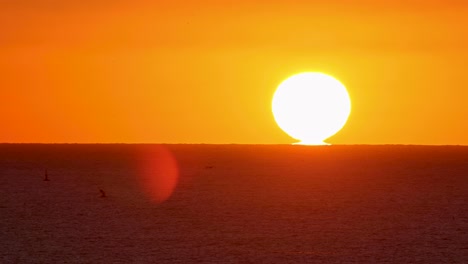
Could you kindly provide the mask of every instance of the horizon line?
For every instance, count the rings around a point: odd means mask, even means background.
[[[468,144],[422,144],[400,143],[377,143],[373,144],[363,143],[339,144],[317,145],[305,145],[293,143],[166,143],[144,142],[135,143],[135,142],[128,143],[124,142],[58,142],[0,142],[0,145],[257,145],[268,146],[279,145],[283,146],[314,147],[346,146],[468,146]]]

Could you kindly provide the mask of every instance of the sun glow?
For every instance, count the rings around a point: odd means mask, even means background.
[[[309,72],[295,75],[282,82],[277,89],[273,97],[272,104],[272,111],[278,126],[290,136],[301,141],[297,144],[314,145],[326,145],[325,140],[338,132],[345,124],[349,116],[351,109],[351,102],[347,91],[343,84],[331,76],[321,73],[313,73]]]

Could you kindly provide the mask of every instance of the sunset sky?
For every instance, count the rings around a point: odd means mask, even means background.
[[[306,71],[320,71],[334,76],[347,87],[352,101],[352,111],[346,126],[328,141],[335,144],[468,144],[468,0],[408,0],[386,1],[360,0],[219,1],[71,0],[0,0],[0,142],[79,143],[271,143],[278,144],[295,142],[276,125],[271,110],[272,95],[281,81],[294,74]]]

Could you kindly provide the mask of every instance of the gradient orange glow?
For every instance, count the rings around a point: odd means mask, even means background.
[[[158,1],[130,0],[108,1],[7,0],[0,2],[0,142],[30,142],[221,143],[291,143],[295,141],[278,128],[271,114],[271,97],[280,82],[294,73],[308,71],[327,72],[346,84],[353,103],[353,111],[345,127],[328,141],[333,144],[468,144],[468,88],[466,65],[468,57],[468,2],[463,0],[437,1],[433,0],[383,1],[359,0],[304,1],[254,1]]]

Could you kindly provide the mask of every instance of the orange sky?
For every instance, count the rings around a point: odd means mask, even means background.
[[[321,71],[333,75],[347,86],[352,101],[352,113],[345,128],[327,142],[340,144],[468,144],[468,2],[463,0],[440,1],[426,0],[373,1],[369,0],[295,1],[167,1],[117,0],[2,0],[0,4],[0,142],[62,142],[235,143],[289,143],[296,142],[278,128],[271,113],[271,98],[278,84],[290,75],[305,71]]]

